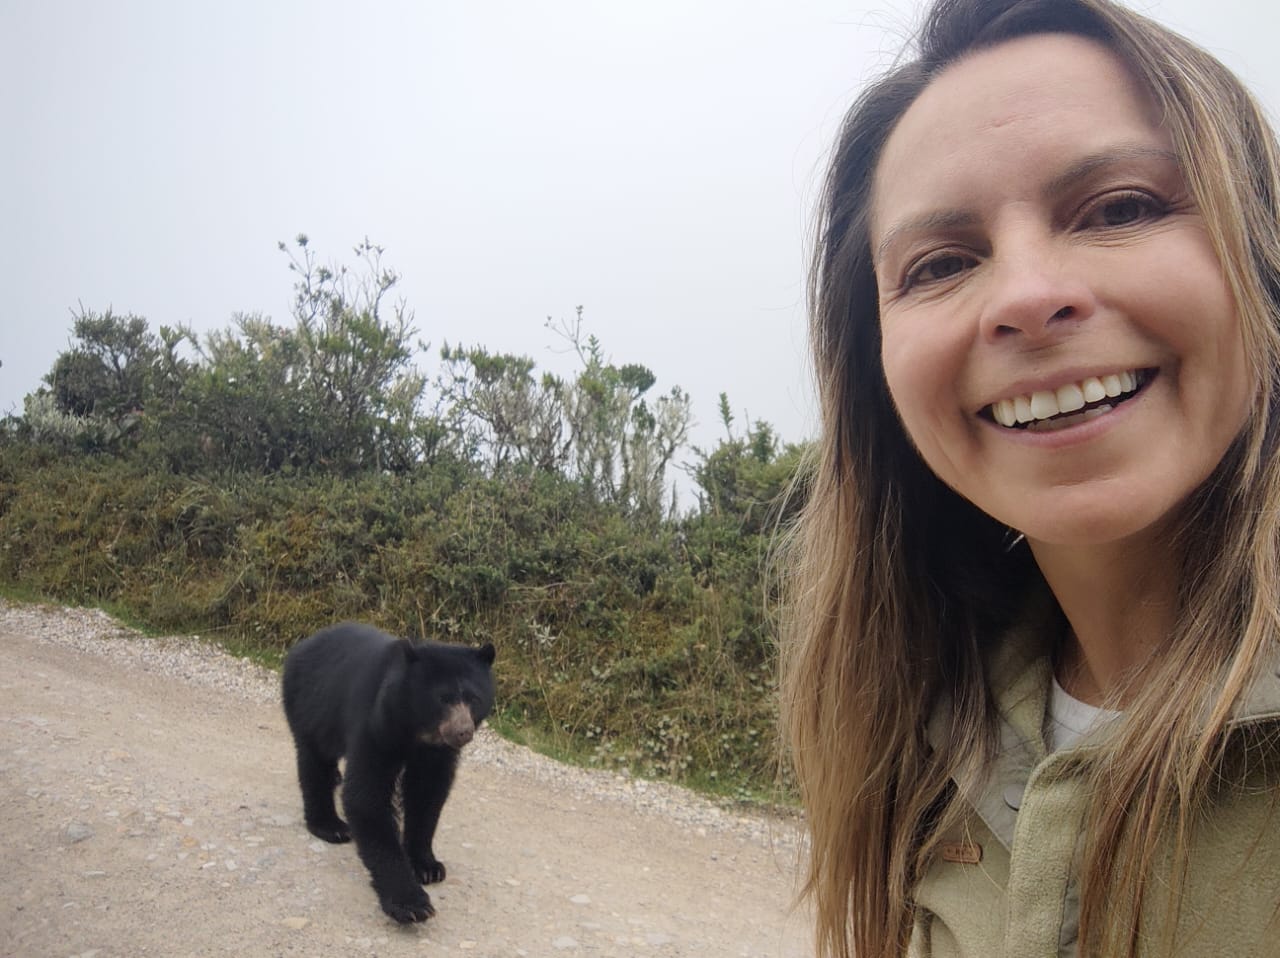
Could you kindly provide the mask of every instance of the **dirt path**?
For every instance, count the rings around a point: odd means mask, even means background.
[[[547,761],[489,737],[465,759],[435,845],[450,871],[446,881],[429,889],[439,915],[423,926],[401,928],[381,914],[352,846],[329,846],[312,838],[301,825],[290,741],[278,705],[258,696],[217,688],[198,680],[223,657],[208,651],[182,675],[148,666],[139,653],[150,640],[118,636],[67,643],[56,638],[58,611],[44,611],[45,635],[0,610],[0,955],[37,958],[240,955],[731,956],[791,958],[809,954],[807,921],[789,911],[795,855],[792,825],[776,821],[759,836],[732,815],[698,827],[667,813],[668,792],[632,782],[619,795],[596,787],[615,778],[559,768],[547,775]]]

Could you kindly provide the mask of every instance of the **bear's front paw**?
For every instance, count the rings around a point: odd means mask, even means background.
[[[433,857],[421,857],[411,856],[412,866],[416,877],[420,883],[425,884],[437,883],[443,881],[446,875],[445,865]]]
[[[337,844],[351,842],[351,834],[348,824],[341,819],[336,817],[330,821],[317,824],[307,823],[308,831],[317,837],[327,842]]]
[[[416,896],[411,896],[409,901],[398,901],[387,898],[381,899],[381,906],[385,913],[400,923],[412,923],[425,921],[435,915],[435,910],[427,894],[419,889]]]

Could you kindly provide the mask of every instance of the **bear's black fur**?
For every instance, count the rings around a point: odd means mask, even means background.
[[[495,654],[492,643],[478,649],[432,642],[412,643],[359,623],[342,623],[320,631],[296,644],[286,657],[283,669],[283,705],[296,747],[298,772],[308,830],[325,841],[339,843],[355,839],[358,854],[368,869],[383,910],[399,922],[423,921],[435,913],[422,884],[442,881],[446,870],[433,853],[432,842],[442,808],[451,788],[460,751],[492,708],[494,694],[491,667]],[[334,809],[334,790],[340,781],[347,826]],[[402,835],[393,809],[398,784],[403,815]],[[345,772],[339,775],[337,761],[345,755]]]

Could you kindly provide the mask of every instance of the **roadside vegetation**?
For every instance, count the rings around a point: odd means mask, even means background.
[[[154,328],[142,317],[80,309],[70,342],[18,415],[0,422],[0,584],[9,594],[104,607],[146,628],[211,637],[238,653],[275,665],[292,642],[333,621],[355,617],[400,634],[498,646],[499,709],[493,720],[505,734],[576,761],[670,779],[741,799],[785,795],[775,764],[775,654],[764,565],[770,546],[803,497],[800,446],[781,442],[766,422],[735,423],[727,396],[719,397],[723,436],[712,450],[689,447],[690,397],[642,365],[616,364],[588,329],[582,312],[547,327],[578,362],[570,377],[538,371],[532,359],[447,342],[431,356],[405,303],[394,298],[398,275],[368,240],[356,247],[352,265],[321,266],[304,235],[281,247],[294,280],[292,315],[283,325],[257,314],[235,316],[225,330],[202,337],[179,325]],[[685,468],[697,502],[679,509],[671,491],[675,469]]]

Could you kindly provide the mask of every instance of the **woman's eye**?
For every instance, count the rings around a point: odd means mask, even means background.
[[[953,277],[971,266],[971,259],[957,253],[945,253],[925,260],[914,267],[909,271],[905,285],[907,287],[945,280]]]
[[[1150,217],[1158,213],[1162,208],[1156,199],[1148,195],[1140,193],[1129,193],[1106,198],[1095,206],[1086,216],[1086,226],[1117,227],[1128,225]]]

